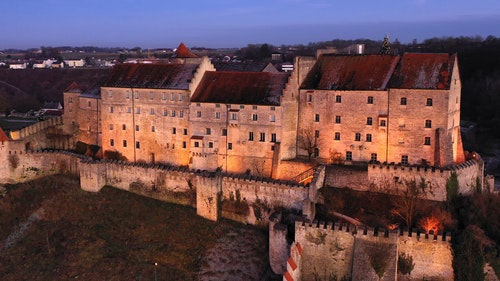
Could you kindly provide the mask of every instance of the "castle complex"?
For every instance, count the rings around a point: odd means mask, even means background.
[[[323,54],[317,57],[296,57],[292,73],[281,73],[267,67],[262,71],[219,70],[207,57],[198,58],[181,43],[174,58],[164,64],[121,64],[114,67],[107,78],[94,88],[81,89],[77,82],[68,86],[64,93],[64,114],[62,118],[49,119],[19,131],[0,132],[0,160],[8,165],[0,166],[0,183],[22,181],[59,172],[79,174],[83,190],[96,191],[108,185],[171,202],[180,193],[195,195],[195,199],[187,202],[196,208],[199,215],[216,221],[221,215],[221,202],[231,202],[237,193],[252,211],[242,215],[245,223],[257,224],[268,221],[272,208],[282,207],[300,211],[309,222],[314,221],[318,190],[324,186],[348,187],[359,190],[397,189],[402,187],[402,179],[421,179],[438,188],[428,199],[440,201],[446,200],[445,183],[454,172],[458,175],[460,193],[470,192],[478,182],[481,188],[485,181],[480,156],[463,152],[460,134],[460,97],[461,85],[456,54],[344,55]],[[359,276],[372,276],[368,280],[393,280],[404,277],[397,271],[399,261],[408,254],[415,258],[416,264],[412,278],[434,277],[443,271],[442,280],[453,280],[449,238],[411,236],[407,233],[378,233],[339,226],[299,223],[295,224],[295,242],[289,248],[283,228],[272,222],[270,226],[270,249],[275,257],[273,271],[284,275],[284,280],[309,280],[322,274],[359,280]],[[100,147],[104,161],[94,161],[66,153],[32,152],[39,149],[72,149],[78,141]],[[364,271],[376,255],[385,256],[384,272]],[[297,175],[308,171],[313,179],[307,187],[293,181]],[[423,257],[427,254],[440,261],[427,272],[430,262]],[[344,169],[361,163],[365,169],[353,171]],[[385,250],[379,253],[374,249],[383,245]]]

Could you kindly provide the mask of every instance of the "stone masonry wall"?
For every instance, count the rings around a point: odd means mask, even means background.
[[[0,170],[2,172],[0,175],[0,183],[13,183],[24,182],[46,176],[60,173],[78,175],[80,165],[80,161],[84,157],[67,152],[52,151],[34,152],[27,152],[20,150],[16,150],[7,152],[7,162],[2,165],[6,165],[5,169]]]
[[[432,187],[432,194],[428,194],[427,199],[431,200],[440,201],[446,200],[446,183],[453,172],[457,173],[459,185],[459,193],[464,194],[470,194],[476,186],[477,178],[481,184],[484,178],[482,160],[470,160],[464,163],[449,167],[443,168],[412,166],[405,166],[390,164],[369,164],[368,167],[331,165],[327,167],[325,185],[335,187],[342,188],[346,187],[361,191],[367,191],[393,193],[397,190],[405,188],[405,181],[412,180],[420,181],[420,179],[424,179],[428,186]]]
[[[357,229],[352,226],[327,223],[308,223],[296,222],[295,229],[295,243],[301,245],[301,254],[300,279],[296,278],[292,280],[316,280],[315,277],[325,281],[335,276],[337,280],[347,276],[353,280],[453,280],[452,254],[449,234],[436,236],[413,233],[368,229]],[[414,266],[409,274],[398,273],[398,258],[403,254],[413,260]]]

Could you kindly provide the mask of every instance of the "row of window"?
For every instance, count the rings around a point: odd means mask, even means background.
[[[230,120],[236,121],[237,119],[238,121],[238,114],[236,113],[231,113],[230,116]],[[259,119],[258,114],[252,114],[251,119],[253,121],[258,121]],[[275,115],[271,115],[269,118],[269,121],[272,122],[276,122],[276,117]],[[221,119],[221,112],[215,112],[215,119]],[[197,111],[196,113],[196,117],[199,118],[203,117],[202,116],[202,112],[201,111]]]
[[[266,140],[266,134],[262,132],[261,132],[259,136],[259,141],[261,142],[265,142]],[[276,133],[271,133],[271,138],[270,142],[276,142],[277,138]],[[254,141],[254,132],[249,132],[249,135],[248,140],[250,141]]]
[[[426,101],[425,105],[427,106],[431,106],[433,105],[433,101],[432,98],[427,98]],[[367,99],[367,104],[374,104],[374,97],[372,96],[368,96]],[[342,101],[342,96],[340,95],[336,95],[335,98],[335,103],[341,103]],[[401,105],[407,105],[407,98],[405,97],[401,97],[400,102]],[[308,96],[308,102],[312,102],[313,100],[313,96],[314,95],[310,94]]]
[[[425,120],[425,125],[424,123],[425,128],[431,128],[432,126],[432,120]],[[371,117],[367,117],[366,121],[366,125],[373,125],[373,118]],[[336,117],[335,115],[335,122],[336,124],[340,124],[341,122],[341,116],[337,115]],[[383,119],[381,120],[380,121],[380,126],[385,127],[386,125],[386,121],[387,120]],[[320,114],[315,114],[315,122],[320,122]]]
[[[161,94],[161,100],[168,100],[173,101],[177,100],[182,102],[184,98],[184,94],[180,93],[165,93],[165,92]],[[149,94],[149,98],[150,100],[154,100],[156,96],[154,92],[150,92]],[[138,99],[140,98],[140,94],[137,90],[134,94],[134,99]],[[110,90],[108,92],[108,96],[109,98],[113,98],[113,92],[114,91]],[[125,98],[128,99],[130,98],[130,91],[126,91],[125,94]]]
[[[258,106],[256,105],[252,105],[252,109],[255,110],[259,109],[258,108]],[[275,111],[275,107],[274,106],[270,106],[269,108],[271,111]],[[232,108],[232,105],[228,104],[226,104],[226,109]],[[239,109],[245,109],[245,105],[239,105]],[[221,104],[215,104],[216,109],[221,107]],[[201,103],[196,103],[196,107],[201,107]]]

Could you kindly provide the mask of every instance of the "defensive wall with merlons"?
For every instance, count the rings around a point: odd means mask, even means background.
[[[449,233],[427,234],[414,231],[410,232],[398,230],[391,231],[382,229],[360,229],[355,226],[345,224],[295,222],[295,240],[290,249],[290,255],[282,280],[333,280],[343,280],[340,278],[351,278],[348,280],[453,280],[452,253]]]

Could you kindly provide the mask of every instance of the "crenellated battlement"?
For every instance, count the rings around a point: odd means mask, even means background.
[[[49,118],[49,119],[42,121],[36,123],[18,130],[14,131],[10,131],[9,135],[11,140],[21,140],[32,135],[40,132],[45,130],[49,127],[54,126],[61,125],[63,124],[63,120],[62,116],[58,116],[58,117]]]
[[[321,222],[315,221],[311,222],[303,221],[295,221],[296,230],[305,231],[305,232],[314,230],[327,231],[333,231],[349,233],[358,238],[368,237],[389,238],[393,239],[402,238],[414,238],[418,241],[425,242],[444,242],[449,243],[451,240],[451,233],[439,231],[440,232],[435,233],[431,230],[429,234],[421,230],[413,229],[409,231],[404,229],[399,229],[391,230],[383,228],[376,228],[364,226],[357,226],[353,224],[338,222],[333,223],[331,222]]]
[[[463,163],[460,163],[455,165],[443,167],[426,166],[416,165],[406,165],[391,163],[386,163],[370,164],[368,169],[385,169],[389,170],[390,169],[394,170],[407,171],[414,171],[420,173],[444,173],[450,171],[457,171],[471,167],[475,166],[479,163],[475,160],[471,159]]]

